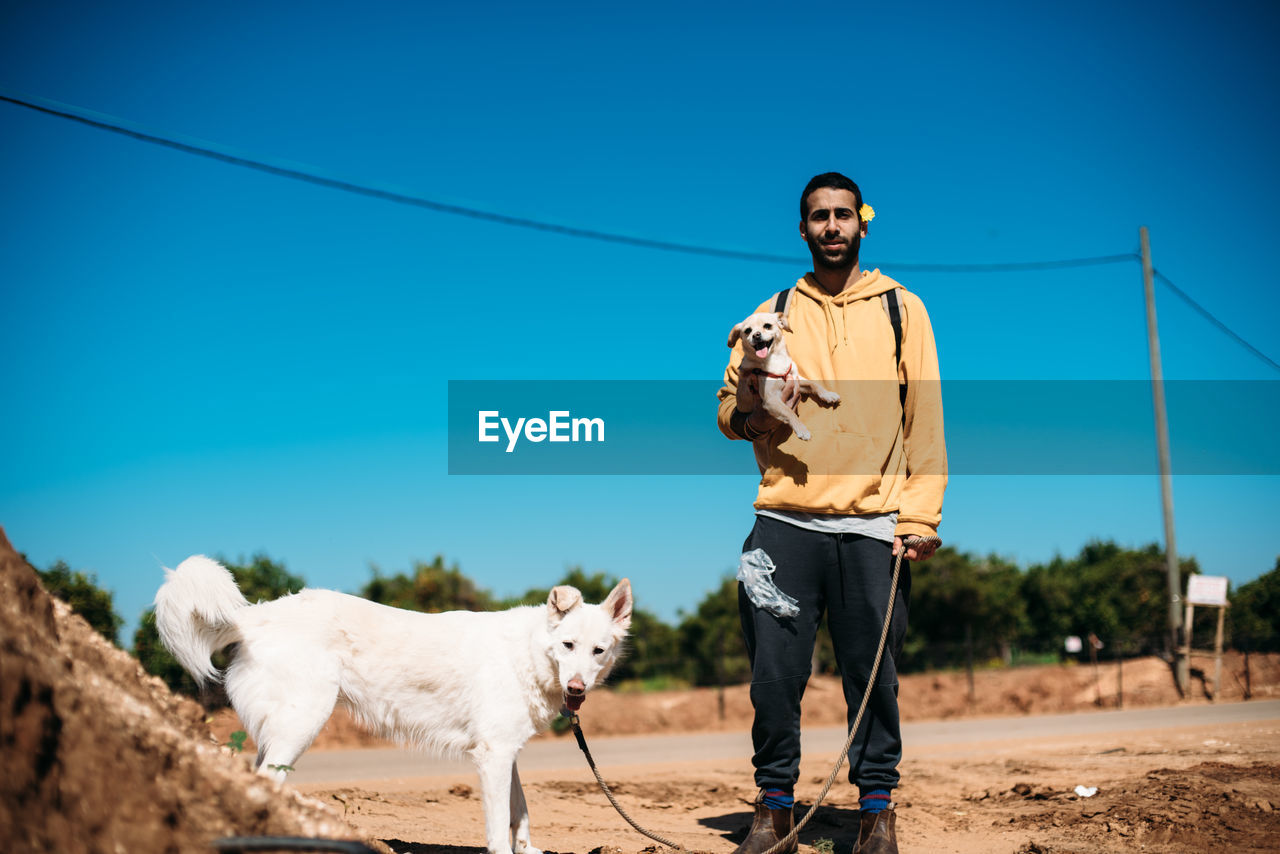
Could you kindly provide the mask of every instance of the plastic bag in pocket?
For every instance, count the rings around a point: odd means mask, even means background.
[[[756,606],[782,618],[794,618],[798,613],[797,600],[781,591],[776,585],[771,577],[776,568],[771,559],[764,550],[757,548],[742,554],[736,578],[744,584],[748,597]]]

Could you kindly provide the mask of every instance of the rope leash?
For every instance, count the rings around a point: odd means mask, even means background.
[[[941,538],[911,536],[903,539],[901,548],[894,562],[886,614],[879,643],[863,697],[843,749],[822,790],[804,816],[783,839],[767,850],[764,854],[776,854],[794,843],[799,833],[812,818],[833,785],[845,761],[855,739],[877,678],[889,634],[900,574],[901,564],[907,550],[928,543],[941,544]],[[575,737],[601,789],[620,816],[639,833],[657,842],[677,850],[686,850],[682,845],[646,829],[637,823],[619,803],[598,770],[582,732],[578,716],[575,712],[569,720]]]
[[[600,774],[588,747],[581,729],[578,716],[575,712],[570,719],[572,728],[579,747],[583,752],[590,767],[601,789],[620,816],[637,831],[643,835],[659,843],[678,850],[685,850],[682,845],[646,829],[636,822],[619,803],[609,787]]]

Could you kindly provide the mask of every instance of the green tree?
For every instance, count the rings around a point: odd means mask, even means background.
[[[415,561],[409,573],[401,573],[391,576],[383,576],[377,568],[373,568],[373,577],[357,594],[377,603],[405,609],[433,613],[455,610],[483,611],[492,609],[496,603],[489,592],[477,587],[473,581],[462,573],[456,564],[446,569],[443,556],[437,555],[431,563]]]
[[[726,575],[718,586],[706,595],[693,613],[684,616],[678,628],[680,648],[695,684],[722,686],[750,680],[750,666],[743,638],[738,608],[738,583],[733,575]]]
[[[572,586],[579,590],[587,602],[598,603],[608,596],[619,579],[601,572],[588,574],[578,565],[567,570],[565,575],[552,586],[531,588],[519,596],[502,602],[501,607],[511,607],[523,605],[539,605],[545,603],[553,586],[565,585]]]
[[[1280,557],[1277,557],[1275,567],[1270,571],[1243,585],[1232,593],[1228,613],[1232,645],[1238,649],[1273,652],[1280,651]]]
[[[276,562],[263,553],[253,555],[248,563],[230,563],[220,558],[218,559],[232,574],[238,586],[245,597],[250,603],[273,600],[282,596],[298,592],[306,586],[303,576],[291,574],[282,562]]]
[[[1030,619],[1025,641],[1031,647],[1045,651],[1060,650],[1065,636],[1095,634],[1105,643],[1120,643],[1126,652],[1163,650],[1167,636],[1167,566],[1163,549],[1154,543],[1140,549],[1126,549],[1106,540],[1087,543],[1076,558],[1066,559],[1059,557],[1042,567],[1034,565],[1028,572],[1024,592]],[[1199,570],[1193,557],[1179,561],[1183,577]]]
[[[1017,567],[994,556],[978,558],[944,546],[930,561],[913,563],[909,604],[910,626],[907,646],[900,668],[905,671],[962,664],[970,647],[975,660],[981,661],[997,657],[1007,660],[1027,621],[1026,606],[1021,595],[1022,575]]]
[[[269,601],[301,590],[306,585],[303,577],[288,572],[284,564],[273,560],[263,553],[257,553],[246,563],[232,563],[221,558],[217,558],[231,573],[241,591],[249,602]],[[173,691],[191,696],[202,695],[195,683],[161,643],[156,626],[154,608],[144,611],[133,639],[133,654],[148,672],[162,679]],[[202,698],[206,705],[225,705],[225,699],[219,689],[205,694]],[[213,662],[220,670],[227,665],[224,653],[216,653]]]
[[[89,625],[113,643],[118,645],[118,636],[123,620],[114,610],[112,593],[98,586],[96,576],[79,571],[73,571],[65,561],[59,560],[46,570],[37,572],[46,591],[69,604],[73,612],[83,617]]]
[[[1074,582],[1061,557],[1056,557],[1048,565],[1033,565],[1024,574],[1021,587],[1027,618],[1027,628],[1021,638],[1021,646],[1033,652],[1062,654],[1064,639],[1076,631],[1072,605]]]

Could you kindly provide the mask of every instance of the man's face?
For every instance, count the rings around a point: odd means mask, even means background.
[[[865,236],[866,226],[860,222],[856,209],[857,202],[852,191],[832,188],[818,188],[808,195],[808,216],[800,225],[801,233],[810,249],[815,265],[834,270],[851,268],[858,261],[861,237]]]

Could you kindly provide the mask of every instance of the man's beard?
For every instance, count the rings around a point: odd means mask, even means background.
[[[850,242],[844,246],[845,252],[838,258],[829,258],[819,240],[806,236],[806,241],[809,246],[815,266],[819,266],[826,270],[838,271],[851,269],[858,262],[861,234],[855,233]]]

